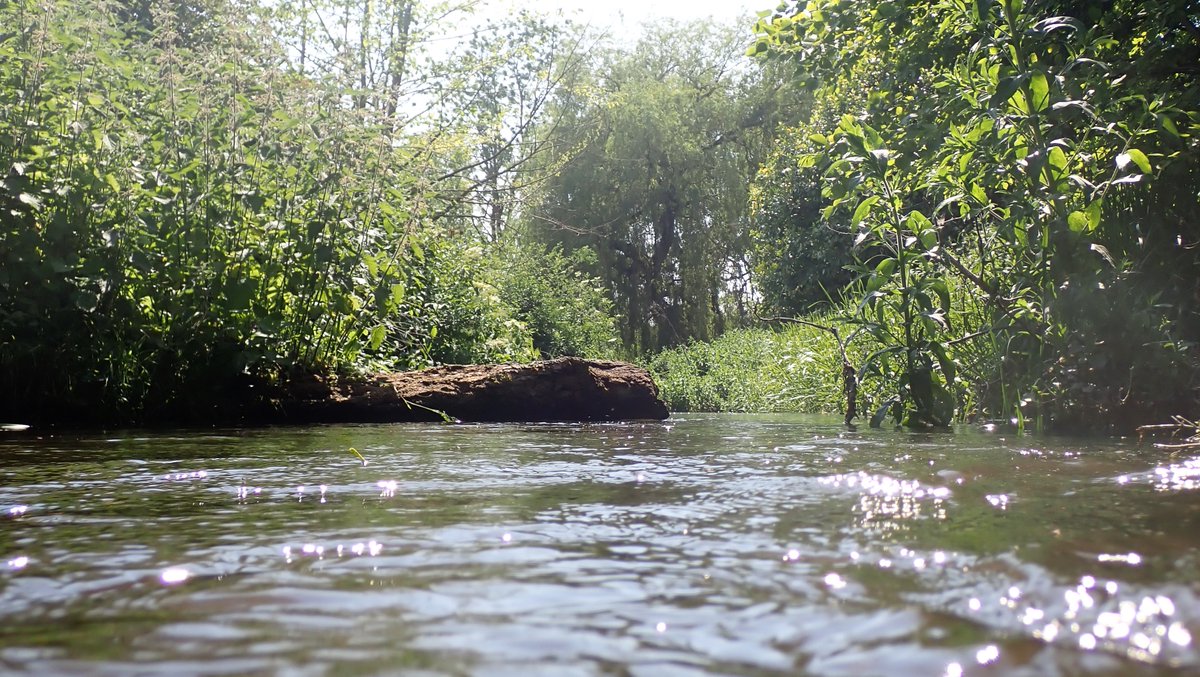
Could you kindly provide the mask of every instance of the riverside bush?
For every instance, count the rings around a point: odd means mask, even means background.
[[[838,413],[844,408],[841,384],[841,362],[836,342],[830,333],[805,325],[790,325],[778,329],[758,328],[735,330],[709,343],[694,343],[659,353],[648,365],[669,408],[674,411]]]

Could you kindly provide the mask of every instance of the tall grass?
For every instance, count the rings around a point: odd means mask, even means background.
[[[674,411],[699,411],[759,413],[778,412],[844,414],[846,410],[842,353],[856,370],[858,421],[869,421],[874,413],[893,398],[893,384],[898,377],[900,359],[855,322],[854,285],[850,286],[842,299],[834,301],[829,308],[780,325],[734,330],[709,343],[694,343],[661,352],[647,362],[667,404]],[[1003,386],[994,378],[1003,360],[1003,349],[989,332],[962,336],[963,328],[979,326],[986,316],[985,304],[956,281],[949,289],[955,300],[949,318],[958,333],[952,347],[961,366],[954,387],[959,410],[964,418],[979,414],[979,404],[993,394],[989,390]],[[827,328],[838,330],[837,339]]]
[[[734,330],[709,343],[695,343],[658,353],[648,365],[669,408],[674,411],[768,412],[833,413],[841,411],[844,403],[841,387],[841,359],[832,334],[808,326],[790,325],[778,329],[762,328]]]

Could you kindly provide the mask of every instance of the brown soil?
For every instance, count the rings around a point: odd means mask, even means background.
[[[669,413],[647,371],[631,364],[573,358],[563,358],[527,364],[445,366],[421,371],[383,374],[370,377],[306,377],[291,381],[278,405],[277,417],[286,422],[396,422],[441,420],[440,411],[460,421],[601,421],[666,418]]]

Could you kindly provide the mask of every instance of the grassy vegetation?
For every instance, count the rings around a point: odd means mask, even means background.
[[[883,406],[895,401],[892,387],[903,364],[855,321],[857,284],[848,286],[844,297],[824,309],[766,326],[733,330],[710,342],[695,342],[659,353],[647,363],[670,409],[679,412],[803,413],[844,414],[846,410],[842,351],[857,373],[857,421],[866,423]],[[955,379],[956,407],[963,419],[993,416],[984,404],[1006,385],[999,375],[1005,349],[986,333],[968,333],[968,328],[979,324],[987,311],[984,303],[956,286],[950,292],[964,299],[948,318],[957,329],[954,342],[958,367]],[[837,340],[828,328],[838,331]]]
[[[648,365],[669,407],[675,411],[770,412],[835,413],[842,410],[844,400],[841,389],[841,362],[836,342],[830,333],[805,325],[789,325],[777,329],[757,328],[734,330],[711,342],[698,342],[659,353]]]

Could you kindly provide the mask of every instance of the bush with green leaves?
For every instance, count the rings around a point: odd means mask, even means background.
[[[757,287],[762,295],[762,306],[765,313],[791,315],[804,313],[816,306],[835,305],[843,290],[855,277],[850,267],[854,262],[852,238],[835,223],[824,218],[822,212],[830,203],[822,194],[822,180],[819,174],[796,165],[797,157],[809,155],[816,150],[816,143],[806,138],[804,128],[794,128],[780,134],[777,147],[759,172],[750,192],[751,218],[751,255]]]
[[[524,325],[532,337],[533,347],[541,358],[568,356],[611,359],[619,355],[620,342],[612,312],[612,303],[601,281],[580,271],[594,261],[595,257],[589,249],[578,249],[570,256],[563,255],[561,248],[545,249],[537,245],[525,246],[502,244],[492,252],[490,278],[501,300]]]
[[[490,256],[450,232],[466,198],[429,177],[456,177],[474,161],[447,126],[406,128],[395,106],[395,82],[384,82],[369,96],[349,97],[339,72],[310,73],[291,67],[277,8],[211,0],[114,6],[102,0],[0,2],[0,384],[0,412],[5,418],[92,421],[202,420],[252,383],[268,385],[289,372],[419,367],[437,363],[528,360],[536,357],[529,332],[497,288]],[[593,320],[563,317],[588,332]]]
[[[1200,207],[1200,73],[1188,65],[1200,61],[1199,15],[1194,2],[1028,3],[1018,0],[933,0],[906,2],[787,2],[759,21],[752,53],[797,66],[797,78],[814,90],[819,104],[843,114],[812,119],[809,136],[822,147],[796,162],[824,177],[825,219],[844,223],[860,250],[862,295],[853,319],[879,346],[870,368],[893,374],[895,419],[913,426],[945,426],[971,400],[984,415],[1031,417],[1042,423],[1074,421],[1099,428],[1159,410],[1159,417],[1200,407],[1200,358],[1195,339],[1200,298],[1193,294],[1200,234],[1193,216]],[[968,385],[981,397],[962,397],[960,350],[993,349],[995,371]],[[962,304],[982,299],[987,311],[971,325],[952,321]],[[1126,337],[1112,320],[1117,297],[1129,306]],[[1110,366],[1102,373],[1081,374],[1079,360]],[[1089,387],[1104,393],[1080,397]]]

